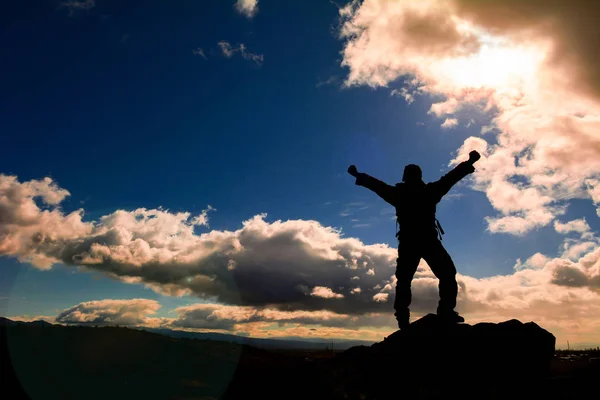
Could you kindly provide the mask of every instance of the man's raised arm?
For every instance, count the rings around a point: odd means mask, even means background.
[[[348,173],[356,178],[355,184],[361,186],[368,188],[374,192],[387,202],[393,205],[395,203],[394,199],[395,189],[393,186],[389,185],[384,182],[377,179],[365,173],[358,172],[357,168],[352,164],[348,169]]]
[[[460,163],[453,169],[437,181],[432,183],[436,191],[436,196],[438,197],[438,201],[458,182],[469,174],[475,171],[473,164],[480,159],[480,154],[476,151],[471,151],[469,154],[469,159]]]

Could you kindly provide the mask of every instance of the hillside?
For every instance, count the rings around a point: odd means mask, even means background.
[[[444,398],[450,390],[464,398],[539,398],[580,398],[595,389],[595,380],[600,372],[600,363],[592,357],[576,358],[555,358],[553,336],[533,323],[523,324],[515,320],[501,324],[463,325],[452,331],[441,329],[431,317],[414,322],[407,331],[399,331],[374,346],[356,346],[344,352],[266,350],[246,345],[218,341],[177,338],[134,329],[111,327],[73,327],[55,326],[45,323],[15,323],[0,320],[2,398],[21,399],[229,399],[334,399]],[[465,347],[466,339],[473,340],[471,347]]]

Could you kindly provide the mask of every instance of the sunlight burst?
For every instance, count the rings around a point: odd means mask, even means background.
[[[436,67],[438,76],[443,76],[447,82],[458,88],[489,88],[500,92],[519,88],[524,85],[530,85],[536,82],[547,53],[547,47],[539,45],[533,46],[516,45],[507,41],[498,40],[491,37],[480,35],[482,44],[478,52],[467,56],[447,58],[437,63]]]

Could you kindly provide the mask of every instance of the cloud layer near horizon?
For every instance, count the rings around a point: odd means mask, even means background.
[[[167,210],[118,210],[95,221],[83,221],[83,209],[64,214],[59,205],[70,194],[50,179],[21,182],[14,176],[0,175],[0,255],[11,256],[42,269],[49,269],[55,263],[97,271],[126,283],[145,285],[164,295],[190,295],[204,299],[208,303],[176,309],[179,317],[168,324],[182,328],[227,330],[263,336],[272,324],[285,324],[285,333],[310,334],[309,324],[321,325],[320,333],[332,335],[348,334],[361,335],[357,329],[379,334],[383,328],[393,329],[392,305],[394,297],[396,249],[383,244],[367,245],[354,238],[346,238],[337,230],[314,221],[296,220],[267,222],[264,214],[245,220],[239,230],[196,233],[195,228],[207,229],[209,208],[196,217],[186,213],[172,213]],[[599,337],[600,323],[597,318],[600,307],[600,249],[595,235],[584,220],[555,223],[556,232],[566,236],[560,257],[537,254],[522,262],[517,260],[514,274],[479,279],[459,274],[458,309],[472,321],[517,318],[534,320],[543,326],[576,337]],[[155,319],[144,320],[158,308],[151,303],[137,302],[131,306],[118,303],[84,303],[62,312],[58,319],[64,322],[99,323],[106,320],[146,324],[166,323]],[[418,315],[434,311],[438,297],[436,279],[423,261],[413,280],[413,314]]]
[[[490,133],[490,126],[482,127],[482,137],[470,137],[458,151],[457,159],[462,159],[469,150],[477,149],[484,155],[474,175],[474,188],[484,191],[498,214],[488,218],[489,231],[522,235],[538,227],[548,225],[564,213],[570,199],[589,199],[596,204],[600,202],[600,72],[599,67],[600,27],[591,15],[598,15],[600,4],[584,0],[570,1],[491,1],[443,0],[407,1],[364,0],[355,1],[340,9],[340,37],[345,40],[342,65],[349,67],[346,86],[365,85],[381,88],[404,80],[404,86],[394,91],[406,93],[411,103],[416,96],[430,96],[434,100],[429,113],[441,118],[443,128],[455,127],[474,109],[489,115],[497,133]]]

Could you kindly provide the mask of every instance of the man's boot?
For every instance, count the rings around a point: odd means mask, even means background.
[[[410,325],[410,313],[408,309],[406,311],[402,311],[398,312],[398,310],[395,314],[398,324],[399,329],[404,329]]]
[[[448,311],[444,310],[439,310],[438,308],[437,314],[440,319],[444,322],[451,323],[461,323],[465,321],[463,317],[459,315],[456,311],[452,310]]]

